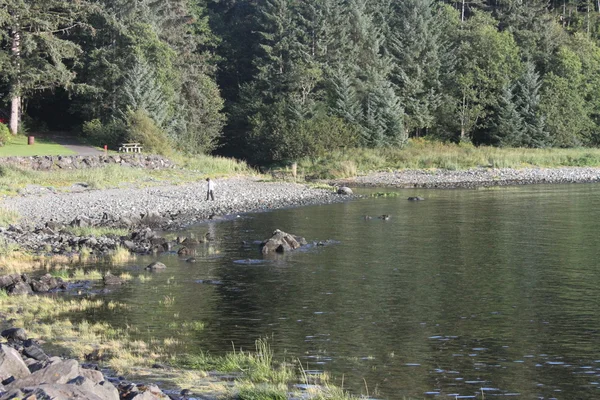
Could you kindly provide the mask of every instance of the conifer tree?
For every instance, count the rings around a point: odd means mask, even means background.
[[[527,63],[524,73],[517,81],[513,90],[514,94],[514,101],[523,122],[523,133],[521,142],[516,142],[518,146],[531,147],[546,147],[550,145],[550,138],[545,126],[544,118],[541,114],[540,105],[540,97],[541,81],[533,63]]]
[[[162,88],[158,82],[154,70],[143,60],[138,59],[132,62],[133,66],[125,78],[122,89],[121,114],[125,115],[127,111],[143,111],[156,122],[159,127],[164,127],[168,113],[169,107]]]
[[[397,95],[401,98],[405,106],[406,124],[408,130],[413,131],[431,127],[434,122],[434,113],[440,102],[440,35],[438,29],[438,23],[433,12],[434,4],[432,0],[405,0],[394,3],[393,16],[390,22],[389,35],[386,41],[386,47],[393,58],[393,68],[390,77],[395,86]]]
[[[33,92],[67,86],[74,81],[75,75],[69,65],[81,54],[81,48],[70,39],[69,35],[86,27],[85,17],[92,7],[86,0],[74,2],[62,0],[0,0],[0,39],[4,44],[0,49],[1,71],[9,86],[11,107],[10,130],[14,135],[19,130],[23,99]]]
[[[514,101],[514,96],[512,90],[508,86],[504,88],[503,93],[499,102],[499,111],[495,121],[492,127],[492,137],[500,146],[517,147],[523,143],[524,127],[524,122],[522,117],[520,114]]]

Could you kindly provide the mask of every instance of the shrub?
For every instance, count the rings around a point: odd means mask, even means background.
[[[110,147],[115,148],[124,140],[122,140],[125,134],[125,125],[123,121],[119,120],[114,120],[105,124],[103,124],[98,118],[84,123],[83,128],[82,128],[85,138],[91,143],[98,146],[108,145]]]
[[[169,139],[165,133],[145,111],[141,110],[127,113],[127,141],[134,142],[138,142],[142,144],[145,152],[154,153],[164,155],[170,155],[172,152],[172,147]]]
[[[0,146],[4,146],[9,140],[11,136],[10,130],[9,130],[8,126],[2,123],[0,123]]]

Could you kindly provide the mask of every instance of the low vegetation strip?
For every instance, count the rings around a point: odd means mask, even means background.
[[[455,144],[421,140],[413,140],[403,149],[392,148],[374,149],[359,148],[334,151],[325,156],[301,159],[298,164],[298,172],[309,179],[326,179],[347,178],[374,172],[396,170],[421,170],[440,169],[453,171],[477,168],[508,168],[519,169],[535,167],[555,168],[566,167],[600,167],[600,149],[592,148],[558,149],[501,148],[484,146],[478,147],[468,144]]]

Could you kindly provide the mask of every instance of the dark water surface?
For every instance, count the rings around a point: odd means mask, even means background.
[[[600,185],[565,185],[473,190],[420,191],[402,190],[399,197],[366,199],[343,204],[298,208],[243,216],[235,220],[196,226],[192,231],[199,236],[209,231],[220,241],[198,246],[195,265],[173,254],[159,257],[168,267],[167,272],[154,274],[133,270],[132,274],[152,275],[151,282],[131,284],[108,295],[133,307],[109,318],[114,325],[136,327],[144,338],[178,338],[187,344],[189,352],[209,351],[216,355],[237,348],[253,349],[255,339],[269,336],[278,359],[301,360],[306,369],[329,371],[338,385],[342,382],[358,394],[368,391],[372,397],[391,399],[472,396],[490,398],[510,396],[526,399],[600,399]],[[333,239],[340,242],[326,247],[313,247],[287,255],[263,258],[255,244],[241,244],[267,238],[275,228],[306,237],[309,241]],[[203,321],[206,329],[184,336],[175,325],[191,321]],[[407,196],[424,195],[426,202],[408,202]],[[142,257],[136,264],[144,266],[154,259]],[[375,218],[383,213],[392,215],[388,222]]]

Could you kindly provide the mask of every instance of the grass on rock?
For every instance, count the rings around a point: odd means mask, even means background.
[[[62,229],[76,236],[86,237],[91,236],[99,237],[102,236],[118,236],[116,237],[126,236],[129,234],[129,230],[124,228],[104,227],[72,227],[68,226]]]
[[[8,227],[9,225],[18,223],[20,219],[20,215],[16,212],[15,211],[6,209],[7,208],[0,207],[0,227]]]

